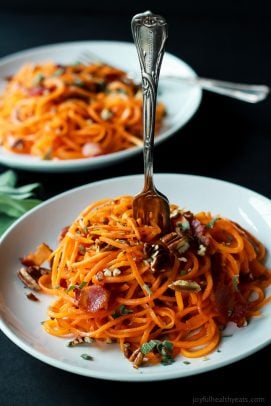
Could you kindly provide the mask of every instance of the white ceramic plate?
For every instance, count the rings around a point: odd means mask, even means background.
[[[226,333],[234,335],[223,339],[219,347],[221,352],[216,351],[206,358],[192,359],[189,365],[183,363],[184,359],[180,357],[171,365],[165,367],[160,365],[142,368],[137,370],[133,368],[131,363],[124,358],[117,345],[107,345],[102,348],[91,347],[86,349],[81,347],[67,348],[67,339],[53,337],[42,331],[41,322],[46,319],[46,311],[53,298],[39,294],[40,302],[36,303],[25,298],[27,291],[17,277],[16,272],[20,266],[18,258],[31,251],[41,242],[47,242],[52,248],[56,246],[56,239],[61,229],[75,219],[79,213],[83,209],[92,201],[108,197],[114,197],[124,194],[134,195],[142,189],[143,176],[135,175],[96,182],[67,192],[47,201],[24,216],[3,236],[0,246],[1,269],[0,281],[1,327],[3,331],[14,343],[33,356],[44,362],[64,370],[91,377],[111,380],[128,381],[151,381],[178,378],[197,374],[227,365],[243,358],[267,345],[271,340],[271,304],[265,307],[262,316],[254,319],[246,328],[228,327]],[[219,180],[189,175],[167,174],[160,174],[155,177],[156,186],[169,197],[170,201],[194,212],[203,210],[210,211],[214,214],[221,214],[237,222],[251,232],[271,250],[270,236],[271,232],[271,202],[266,198],[250,190]],[[93,361],[85,361],[79,356],[85,351],[94,357]]]
[[[134,43],[109,41],[82,41],[43,46],[20,52],[4,58],[0,59],[0,78],[4,78],[16,72],[24,63],[29,62],[37,63],[51,60],[59,63],[68,64],[76,62],[84,52],[88,51],[96,55],[98,59],[107,62],[128,72],[135,72],[140,76],[140,71],[138,59]],[[164,80],[160,79],[159,92],[158,100],[162,101],[165,105],[167,110],[167,115],[163,127],[155,139],[155,145],[166,140],[189,121],[198,108],[202,97],[202,92],[200,88],[196,86],[187,85],[174,81]],[[41,160],[38,158],[25,155],[21,155],[12,153],[0,148],[0,162],[8,166],[25,170],[53,172],[63,172],[90,169],[94,169],[112,164],[128,158],[142,151],[142,147],[136,147],[131,149],[119,152],[101,156],[82,159],[62,161],[55,161]],[[181,76],[195,76],[195,72],[184,62],[178,58],[168,53],[166,53],[163,59],[160,78],[165,74],[177,74]]]

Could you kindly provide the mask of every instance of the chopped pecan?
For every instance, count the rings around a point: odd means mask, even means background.
[[[23,267],[19,270],[18,275],[19,278],[27,287],[36,291],[40,291],[40,287],[36,281],[30,274],[27,269],[29,268],[26,268]]]
[[[188,238],[180,232],[180,233],[175,232],[171,232],[162,237],[161,240],[168,248],[171,251],[176,251],[180,254],[181,254],[187,251],[190,245],[189,246]]]
[[[68,343],[68,347],[72,347],[76,346],[80,344],[84,344],[85,343],[90,344],[94,342],[94,339],[90,337],[86,336],[87,337],[79,337],[81,336],[77,337],[73,340]]]
[[[129,361],[133,362],[140,351],[140,348],[138,348],[134,351],[133,352],[130,356],[129,359]]]
[[[49,269],[37,266],[30,266],[26,267],[23,267],[19,270],[18,275],[19,278],[27,287],[36,291],[40,291],[40,287],[37,282],[40,276],[41,276],[50,272],[50,270]]]
[[[188,280],[178,280],[167,286],[173,290],[182,292],[195,293],[199,292],[201,289],[201,287],[197,282]]]
[[[26,295],[29,300],[38,302],[40,300],[31,292],[30,292]]]
[[[174,219],[178,217],[179,217],[180,213],[180,210],[179,209],[174,207],[175,208],[171,208],[170,213],[170,219]]]
[[[171,254],[168,248],[163,244],[159,242],[153,244],[149,243],[145,243],[144,246],[144,253],[147,260],[150,264],[150,267],[152,272],[161,271],[163,270],[171,264]]]
[[[144,354],[140,351],[139,351],[133,363],[133,367],[137,369],[142,365],[144,358]]]
[[[131,355],[131,344],[129,343],[124,343],[124,356],[129,359]]]
[[[131,355],[129,358],[130,361],[133,362],[133,367],[136,368],[137,368],[143,363],[144,355],[141,351],[140,348],[137,348]]]

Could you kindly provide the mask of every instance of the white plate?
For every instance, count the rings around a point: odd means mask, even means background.
[[[26,298],[26,291],[15,274],[19,267],[19,258],[32,250],[41,242],[47,242],[52,248],[56,246],[56,239],[61,229],[75,219],[79,213],[83,209],[92,201],[108,197],[114,197],[124,194],[134,195],[142,189],[143,176],[135,175],[96,182],[64,193],[47,201],[24,216],[3,236],[0,246],[1,269],[0,286],[1,321],[0,326],[5,334],[17,345],[30,354],[44,362],[64,370],[91,377],[111,380],[128,381],[151,381],[178,378],[197,374],[227,365],[243,358],[267,345],[271,340],[271,304],[263,308],[263,316],[253,319],[246,328],[228,327],[226,333],[234,333],[231,337],[223,338],[219,347],[221,351],[210,354],[208,358],[192,359],[189,365],[183,363],[184,358],[179,357],[174,364],[165,367],[161,365],[142,368],[138,370],[134,369],[131,363],[124,358],[117,345],[106,345],[104,349],[93,346],[87,349],[66,347],[68,340],[51,336],[42,330],[41,322],[46,319],[46,311],[53,298],[40,293],[40,302],[34,303]],[[168,196],[170,201],[194,212],[210,211],[214,214],[221,214],[237,222],[251,232],[270,249],[271,219],[271,201],[254,192],[236,185],[214,179],[189,175],[169,174],[159,174],[154,178],[158,188]],[[79,355],[86,351],[94,357],[93,361],[85,361]],[[270,267],[270,257],[268,263]]]
[[[15,73],[24,63],[31,62],[35,63],[52,60],[58,63],[68,64],[73,63],[79,59],[80,55],[87,50],[91,52],[101,60],[107,62],[128,72],[140,73],[139,63],[134,43],[109,41],[82,41],[43,46],[20,52],[4,58],[0,59],[0,78],[4,78]],[[199,87],[182,84],[175,81],[171,82],[167,80],[160,80],[158,100],[162,101],[165,105],[167,110],[167,116],[165,120],[164,125],[155,139],[155,145],[166,140],[189,121],[198,108],[202,97],[202,92]],[[8,166],[25,170],[53,172],[63,172],[97,168],[118,162],[121,160],[126,159],[142,151],[142,147],[136,147],[131,149],[102,156],[82,159],[59,161],[40,160],[39,158],[12,153],[0,148],[0,162]],[[168,53],[165,53],[161,69],[161,75],[170,73],[188,77],[195,76],[195,72],[184,62],[178,58]]]

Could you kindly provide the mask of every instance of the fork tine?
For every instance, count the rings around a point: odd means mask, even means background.
[[[78,59],[78,61],[85,65],[88,65],[92,63],[99,63],[103,62],[101,60],[96,54],[89,50],[84,50],[80,55]]]

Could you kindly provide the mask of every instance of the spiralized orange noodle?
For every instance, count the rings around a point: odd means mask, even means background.
[[[37,64],[26,64],[13,76],[9,78],[6,86],[0,98],[0,144],[4,148],[15,153],[32,155],[45,159],[56,159],[60,160],[84,158],[107,154],[142,145],[142,96],[140,88],[131,80],[125,72],[114,67],[99,63],[87,65],[77,64],[65,66],[49,62]],[[156,120],[156,131],[161,128],[165,114],[165,107],[160,101],[157,105]]]
[[[171,204],[171,231],[166,235],[160,237],[160,229],[155,225],[147,226],[132,218],[132,196],[121,196],[114,199],[106,199],[90,204],[69,227],[62,230],[58,247],[50,254],[51,271],[39,277],[38,284],[44,293],[57,297],[48,310],[48,320],[43,322],[43,328],[51,335],[70,338],[73,345],[93,339],[99,341],[119,343],[121,351],[138,367],[142,364],[162,362],[166,364],[173,362],[177,355],[193,358],[205,356],[218,347],[224,328],[230,320],[240,327],[245,326],[252,317],[260,315],[260,310],[270,299],[265,292],[271,281],[271,273],[264,264],[265,250],[263,244],[237,224],[228,219],[205,212],[194,214]]]

